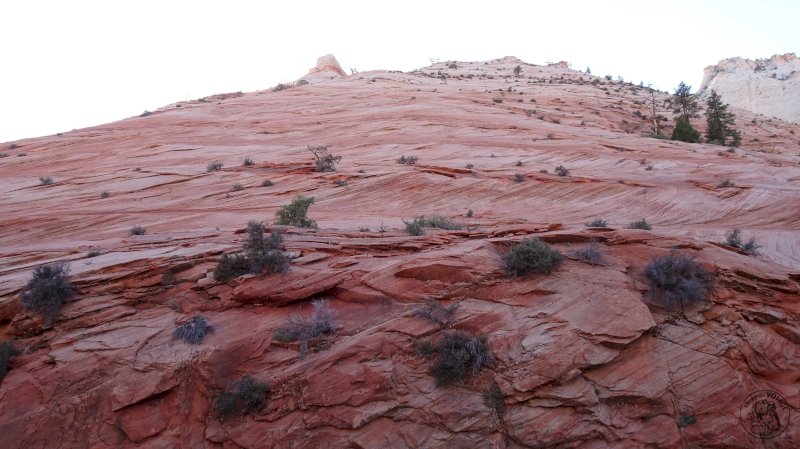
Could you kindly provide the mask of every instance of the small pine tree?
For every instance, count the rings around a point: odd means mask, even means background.
[[[692,143],[698,143],[700,136],[700,132],[693,127],[687,118],[681,116],[677,119],[675,128],[673,129],[672,140],[675,140]]]
[[[591,67],[587,66],[586,71],[587,74],[591,74],[592,73],[590,68]]]
[[[738,147],[741,143],[741,136],[739,132],[732,127],[735,125],[735,114],[727,110],[729,105],[724,103],[719,95],[712,89],[706,104],[707,108],[705,113],[707,120],[707,127],[706,138],[708,142],[723,145],[728,141],[732,147]]]
[[[700,108],[695,95],[691,93],[691,87],[683,82],[682,81],[675,90],[674,94],[668,101],[668,105],[672,108],[674,113],[679,117],[683,117],[688,121],[692,118],[699,117],[699,112]]]
[[[519,65],[517,65],[513,70],[514,73],[516,77],[519,77],[521,75],[522,71],[522,67]]]

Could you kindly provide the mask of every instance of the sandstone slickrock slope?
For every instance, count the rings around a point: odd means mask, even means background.
[[[726,59],[704,69],[704,77],[699,92],[706,93],[713,89],[722,96],[725,102],[737,107],[754,113],[777,118],[794,123],[800,123],[800,59],[793,52],[782,55],[774,55],[768,59],[751,60],[737,57]]]
[[[374,71],[279,90],[223,95],[175,104],[145,116],[57,135],[14,142],[0,161],[0,331],[23,350],[0,385],[0,448],[705,448],[800,447],[800,177],[800,127],[740,112],[743,146],[732,153],[717,146],[650,139],[644,89],[564,69],[521,64],[522,74],[514,77],[515,58],[481,62],[445,62],[408,73]],[[220,254],[241,248],[248,219],[272,222],[276,210],[299,193],[317,198],[309,213],[320,229],[287,228],[283,244],[294,260],[288,273],[240,277],[228,283],[217,283],[212,275]],[[451,328],[486,337],[495,363],[456,385],[436,388],[428,360],[414,352],[415,341],[442,338],[442,328],[414,314],[414,307],[427,298],[458,305]],[[675,312],[646,297],[645,264],[675,248],[690,254],[716,274],[717,288],[709,304]],[[19,294],[36,265],[67,259],[77,292],[50,329],[20,308]],[[792,408],[792,423],[780,436],[763,442],[746,432],[739,418],[743,400],[758,389],[779,392]],[[274,341],[271,335],[299,311],[308,312],[314,298],[329,298],[339,327],[334,335],[314,340],[307,358],[299,358],[297,344]],[[556,273],[512,279],[503,274],[500,258],[513,242],[536,235],[568,256]],[[246,374],[271,385],[268,407],[256,415],[220,421],[211,410],[213,395]],[[462,230],[429,230],[419,238],[404,234],[402,220],[424,214],[445,214],[468,225]],[[217,328],[198,346],[172,339],[174,328],[199,313]],[[343,158],[336,172],[315,173],[307,145],[327,145]],[[761,254],[753,257],[719,243],[733,227],[757,238]],[[592,239],[599,242],[606,259],[602,265],[587,265],[571,254]],[[625,229],[628,223],[644,217],[655,226],[652,231]],[[495,382],[502,394],[501,407],[483,397]],[[609,227],[588,229],[585,222],[605,217]],[[398,165],[400,155],[419,157],[416,165]],[[146,227],[146,235],[129,236],[133,225]],[[558,164],[570,169],[567,177],[552,173]],[[212,161],[224,163],[221,171],[206,171]],[[50,176],[55,183],[40,186],[39,176]],[[725,178],[734,180],[734,187],[717,187]]]

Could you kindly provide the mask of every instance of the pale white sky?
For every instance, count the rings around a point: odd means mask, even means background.
[[[474,61],[513,55],[533,64],[564,60],[583,71],[589,65],[594,75],[622,75],[627,81],[648,83],[670,92],[681,80],[699,88],[703,68],[727,57],[765,58],[777,53],[800,52],[800,0],[753,1],[559,1],[401,1],[217,1],[139,0],[135,1],[43,0],[0,0],[0,142],[61,132],[123,119],[173,102],[226,92],[259,90],[303,76],[322,54],[333,53],[347,73],[351,67],[363,71],[376,69],[409,70],[428,65],[429,59]]]

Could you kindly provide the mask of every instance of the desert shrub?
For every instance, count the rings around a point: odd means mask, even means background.
[[[706,301],[713,291],[714,287],[714,276],[692,257],[684,253],[674,251],[667,255],[651,260],[644,271],[650,285],[648,296],[653,299],[659,300],[668,305],[702,302]]]
[[[500,97],[494,97],[493,100],[494,103],[503,103],[503,99]]]
[[[484,392],[483,395],[484,402],[486,406],[492,409],[496,412],[498,417],[501,418],[504,416],[505,409],[504,396],[497,383],[493,382],[489,389]]]
[[[222,169],[223,165],[221,162],[216,161],[209,163],[207,166],[207,172],[213,172],[218,171]]]
[[[289,205],[283,206],[276,212],[276,225],[286,225],[307,228],[317,228],[316,222],[307,218],[307,210],[314,202],[314,197],[308,197],[301,195],[297,195]]]
[[[182,340],[190,344],[196,345],[202,342],[206,335],[213,333],[215,331],[214,327],[206,318],[201,315],[197,315],[174,330],[173,334],[173,338]]]
[[[250,260],[251,269],[254,274],[260,274],[264,272],[273,273],[280,273],[285,272],[289,269],[290,263],[290,258],[280,250],[270,250]]]
[[[470,163],[469,163],[465,165],[465,168],[468,169],[472,169],[474,168],[474,164]]]
[[[244,255],[240,254],[230,255],[224,253],[218,261],[214,274],[215,279],[220,282],[227,282],[250,271],[250,263]]]
[[[524,175],[520,173],[517,173],[513,175],[513,181],[519,183],[523,182],[525,180],[525,176]]]
[[[503,263],[505,272],[510,276],[521,276],[533,273],[537,273],[548,274],[553,272],[563,260],[561,253],[535,237],[524,239],[521,243],[514,245],[508,253],[503,256]]]
[[[476,375],[483,366],[492,366],[493,359],[484,336],[472,336],[459,331],[445,333],[435,348],[437,357],[430,370],[431,374],[435,377],[437,386],[446,386],[461,380],[469,373]]]
[[[144,227],[137,225],[136,225],[130,229],[129,232],[130,236],[137,235],[143,235],[146,233],[146,229]]]
[[[404,165],[413,165],[418,161],[418,157],[414,156],[409,156],[401,155],[400,159],[399,157],[397,161],[397,162]]]
[[[591,265],[601,265],[603,262],[603,254],[600,245],[595,241],[590,241],[588,245],[573,252],[573,255],[582,261],[587,263]]]
[[[515,166],[519,167],[523,165],[523,162],[521,160],[517,160],[519,161],[516,161]]]
[[[7,341],[0,344],[0,382],[1,384],[5,376],[10,369],[11,360],[21,354],[21,351],[14,346],[12,342]]]
[[[101,199],[105,199],[110,197],[110,193],[107,191],[103,191],[100,196]]]
[[[725,180],[721,182],[716,186],[719,188],[735,187],[735,183],[729,179],[725,179]]]
[[[336,179],[334,182],[335,185],[340,187],[344,187],[348,185],[348,183],[346,180],[342,179]]]
[[[233,383],[228,389],[217,394],[214,400],[214,408],[218,416],[223,419],[235,416],[252,415],[260,412],[268,405],[268,396],[271,390],[269,385],[254,378],[248,375],[240,380]]]
[[[672,140],[676,140],[691,143],[697,143],[700,139],[700,132],[692,126],[687,118],[683,117],[677,118],[675,128],[673,129]]]
[[[255,164],[253,159],[250,157],[246,157],[243,161],[243,166],[252,166]]]
[[[69,267],[66,262],[61,261],[36,267],[31,278],[26,285],[21,295],[21,303],[24,310],[36,313],[42,316],[45,325],[49,326],[65,302],[69,301],[74,296],[74,289],[68,280]]]
[[[472,218],[474,215],[474,211],[472,209],[468,209],[467,213],[465,214],[467,218]]]
[[[40,185],[44,186],[48,186],[54,184],[54,182],[52,178],[48,177],[39,177]]]
[[[263,187],[268,187],[273,185],[273,182],[270,180],[264,180],[261,185]]]
[[[99,256],[101,253],[98,251],[94,250],[87,253],[87,258],[91,258]]]
[[[335,165],[342,160],[342,156],[330,154],[327,146],[317,145],[313,146],[308,144],[307,149],[315,156],[315,172],[328,172],[335,171]]]
[[[9,156],[7,153],[4,153],[0,152],[0,158],[5,158]]]
[[[231,191],[239,191],[244,190],[244,188],[241,183],[236,183],[231,187]]]
[[[309,342],[314,338],[335,333],[336,326],[333,320],[333,313],[328,300],[321,299],[312,301],[313,311],[311,316],[305,317],[298,314],[292,317],[288,318],[286,324],[279,329],[273,334],[273,338],[281,340],[278,341],[300,341],[299,350],[302,359],[307,355]]]
[[[599,218],[597,218],[585,224],[586,227],[594,227],[603,228],[607,227],[607,222],[603,219]]]
[[[420,236],[424,234],[424,227],[420,223],[415,220],[407,221],[403,220],[405,227],[405,231],[408,235],[415,236]]]
[[[628,229],[634,229],[651,230],[652,226],[643,218],[644,219],[637,220],[633,222],[628,225]]]
[[[412,347],[416,355],[427,358],[435,353],[435,348],[430,340],[423,340],[415,339],[412,343]]]
[[[424,216],[416,216],[411,222],[404,222],[406,225],[406,232],[410,235],[421,235],[425,232],[423,228],[438,228],[446,230],[458,230],[463,229],[464,226],[448,217],[438,215]]]
[[[459,308],[459,303],[451,303],[448,307],[443,306],[440,302],[432,298],[428,298],[423,301],[423,303],[414,307],[413,314],[439,325],[443,327],[449,326],[452,322],[455,311]]]
[[[569,170],[562,165],[558,165],[554,170],[555,173],[559,176],[563,177],[569,175]]]
[[[756,254],[759,247],[761,247],[756,243],[755,237],[751,237],[747,242],[743,242],[741,238],[741,231],[738,229],[734,229],[726,235],[726,239],[725,244],[732,247],[739,249],[746,253],[751,255]]]

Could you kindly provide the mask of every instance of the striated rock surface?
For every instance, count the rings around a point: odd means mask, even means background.
[[[704,69],[704,76],[699,92],[703,95],[713,89],[722,96],[725,102],[737,107],[751,112],[781,119],[789,122],[800,123],[800,59],[793,52],[782,55],[775,55],[768,59],[751,60],[740,58],[728,58]]]
[[[23,350],[0,385],[0,447],[5,448],[650,448],[800,448],[800,203],[800,127],[742,112],[739,121],[744,144],[734,152],[712,145],[650,139],[644,89],[556,67],[533,66],[510,57],[486,62],[443,62],[408,73],[378,71],[279,90],[227,95],[167,106],[150,115],[48,137],[17,141],[0,160],[0,337]],[[283,248],[294,258],[288,273],[242,276],[225,284],[212,276],[219,256],[241,248],[248,219],[272,222],[276,210],[299,193],[317,198],[309,213],[320,229],[286,228]],[[711,302],[675,311],[647,298],[646,263],[676,248],[688,253],[716,274],[717,286]],[[495,362],[449,387],[438,387],[429,372],[432,361],[414,351],[419,340],[438,341],[449,328],[485,336]],[[20,308],[19,294],[37,264],[69,260],[76,293],[50,329]],[[555,273],[512,279],[503,274],[501,258],[513,243],[536,235],[567,256]],[[751,435],[739,419],[744,400],[759,389],[781,394],[790,408],[791,424],[779,435],[763,441]],[[337,333],[311,341],[308,356],[300,358],[297,342],[283,343],[271,337],[290,317],[309,312],[315,298],[329,298]],[[271,386],[268,405],[258,414],[220,420],[211,407],[217,393],[247,374]],[[427,229],[424,236],[406,236],[402,222],[422,214],[443,214],[463,223],[462,230]],[[171,337],[177,325],[200,313],[216,327],[200,345],[192,346]],[[459,306],[444,327],[418,316],[414,310],[428,297]],[[307,145],[324,145],[343,157],[335,172],[315,173]],[[733,227],[757,238],[760,254],[753,257],[720,243]],[[586,265],[572,252],[596,240],[605,256],[601,265]],[[645,217],[653,231],[625,229],[629,222]],[[583,224],[595,218],[606,218],[609,227],[588,229]],[[400,155],[419,157],[415,166],[396,163]],[[145,235],[128,235],[134,224],[146,228]],[[552,173],[561,164],[571,171],[566,177]],[[206,170],[214,160],[224,164],[219,171]],[[39,176],[51,176],[53,185],[40,185]],[[728,178],[735,187],[717,187]]]
[[[308,74],[303,77],[302,79],[310,83],[339,78],[346,76],[346,74],[333,54],[329,54],[318,58],[316,66],[310,69]]]

